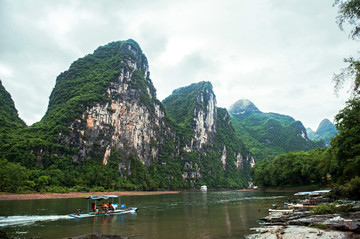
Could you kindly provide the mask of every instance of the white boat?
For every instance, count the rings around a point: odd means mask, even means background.
[[[107,195],[103,196],[90,196],[85,199],[91,200],[95,200],[92,203],[92,210],[90,213],[89,206],[89,202],[88,205],[88,212],[86,213],[81,213],[80,209],[78,209],[76,213],[72,214],[69,214],[70,217],[77,218],[82,218],[99,216],[112,215],[126,214],[130,213],[134,213],[138,210],[137,209],[136,207],[130,207],[126,208],[125,204],[120,204],[120,208],[119,209],[119,204],[109,202],[108,204],[104,203],[100,205],[96,205],[96,201],[106,200],[107,199],[112,198],[116,198],[119,196],[115,195]]]
[[[207,192],[207,187],[208,186],[204,185],[202,187],[201,185],[200,191],[205,192]]]
[[[269,209],[269,213],[292,213],[295,211],[292,209]]]

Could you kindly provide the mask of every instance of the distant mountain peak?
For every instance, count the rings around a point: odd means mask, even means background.
[[[323,119],[320,123],[317,129],[317,131],[318,131],[324,128],[335,128],[335,127],[332,122],[328,119]]]
[[[325,119],[323,120],[322,120],[317,129],[316,132],[308,130],[307,129],[308,135],[308,137],[312,140],[316,141],[321,140],[323,140],[326,146],[329,146],[330,140],[331,136],[332,137],[338,132],[335,126],[330,120],[326,119]]]
[[[242,115],[255,112],[261,112],[255,105],[254,103],[247,99],[240,99],[232,105],[230,106],[229,110],[230,114],[235,115]]]

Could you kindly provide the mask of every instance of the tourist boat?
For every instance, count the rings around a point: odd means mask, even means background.
[[[207,187],[208,186],[204,185],[202,187],[201,185],[200,191],[205,192],[207,192]]]
[[[127,209],[125,204],[113,203],[109,201],[108,203],[101,203],[103,204],[97,206],[96,201],[108,200],[109,199],[118,198],[118,196],[116,195],[105,195],[103,196],[90,196],[85,198],[90,201],[88,201],[88,212],[86,213],[81,213],[80,209],[78,209],[76,213],[68,215],[71,217],[76,218],[82,218],[99,216],[110,215],[117,215],[122,214],[135,213],[137,209],[136,207],[128,207]],[[89,210],[89,206],[91,200],[92,201],[92,205],[91,209],[92,211]]]

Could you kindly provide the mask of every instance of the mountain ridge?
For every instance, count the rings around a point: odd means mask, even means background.
[[[216,107],[216,98],[210,82],[197,83],[190,86],[193,97],[180,101],[188,118],[184,121],[179,120],[175,111],[167,111],[164,105],[156,97],[156,90],[151,81],[147,60],[140,47],[136,42],[131,40],[112,42],[73,62],[68,69],[57,77],[55,86],[50,96],[48,108],[43,118],[38,122],[18,132],[10,142],[0,145],[4,158],[10,160],[8,163],[20,163],[27,172],[28,178],[23,180],[21,187],[30,190],[40,190],[47,191],[64,187],[77,189],[98,187],[104,189],[147,190],[182,189],[198,187],[205,183],[211,188],[248,187],[249,171],[255,162],[252,155],[236,137],[230,121],[230,117],[226,109]],[[174,90],[174,95],[169,97],[176,100],[187,87]]]
[[[228,109],[231,116],[231,120],[234,126],[236,133],[243,141],[253,154],[256,160],[260,161],[268,157],[273,157],[280,154],[298,150],[310,150],[318,147],[322,147],[322,144],[313,142],[308,139],[306,130],[302,123],[289,116],[276,113],[264,113],[259,110],[253,110],[256,106],[250,100],[245,100],[245,105],[251,105],[251,109],[241,114],[237,114],[236,106],[244,104],[243,99],[236,102]],[[242,113],[245,109],[240,109]]]

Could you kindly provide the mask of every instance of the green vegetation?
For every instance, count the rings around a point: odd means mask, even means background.
[[[0,82],[0,135],[0,145],[7,143],[11,139],[12,133],[26,126],[24,122],[19,118],[18,113],[15,107],[15,105],[11,97],[11,96],[6,90],[2,84],[1,79]]]
[[[0,109],[3,113],[0,119],[3,123],[0,128],[1,137],[0,146],[0,191],[15,192],[57,192],[80,191],[133,190],[174,190],[194,188],[206,183],[211,188],[240,188],[247,187],[249,168],[246,159],[238,169],[235,163],[237,154],[242,153],[245,158],[250,154],[236,137],[226,109],[217,109],[216,133],[210,136],[209,142],[202,147],[200,151],[184,151],[185,145],[191,145],[191,140],[194,136],[194,109],[207,111],[207,104],[213,91],[210,82],[203,82],[176,90],[165,102],[164,128],[154,128],[160,135],[162,143],[157,142],[156,138],[151,139],[151,143],[159,148],[159,159],[146,166],[127,149],[120,151],[113,147],[106,165],[103,164],[103,153],[99,142],[95,142],[85,160],[78,159],[81,149],[74,133],[83,130],[86,126],[84,121],[80,121],[85,110],[99,104],[110,102],[112,97],[118,97],[109,94],[107,89],[119,80],[119,74],[131,74],[131,80],[127,80],[126,84],[131,93],[129,100],[138,100],[147,107],[151,115],[155,116],[155,103],[159,104],[164,112],[164,107],[156,98],[156,91],[148,75],[146,75],[147,61],[136,42],[130,41],[114,42],[98,48],[94,53],[79,59],[72,64],[69,69],[58,76],[55,87],[51,94],[48,109],[42,120],[29,127],[25,125],[19,117],[10,96],[1,85],[0,89],[2,104]],[[224,167],[220,161],[225,145],[227,150],[227,162]],[[137,68],[133,71],[127,65],[127,61],[136,62]],[[104,141],[109,140],[105,134],[99,138]],[[164,132],[165,128],[171,132]],[[82,139],[87,140],[85,134]]]
[[[337,22],[341,30],[344,30],[344,25],[345,23],[349,24],[352,28],[349,37],[355,40],[358,40],[360,36],[360,4],[358,0],[335,0],[333,4],[339,7]],[[360,62],[359,57],[351,57],[347,58],[343,61],[349,65],[342,69],[340,73],[334,75],[333,79],[335,83],[335,90],[336,92],[340,90],[346,81],[350,81],[352,86],[351,90],[354,96],[359,96],[360,92]]]
[[[318,162],[323,156],[324,149],[320,149],[316,150],[312,150],[307,152],[293,152],[277,156],[273,159],[266,159],[256,164],[253,173],[253,179],[256,184],[262,187],[301,186],[314,184],[318,184],[325,180],[317,168]]]
[[[68,70],[62,73],[57,77],[55,86],[51,94],[48,109],[44,117],[40,123],[39,127],[48,128],[63,126],[67,127],[74,119],[79,118],[86,108],[99,103],[110,101],[110,97],[106,94],[106,90],[109,86],[111,82],[118,79],[121,69],[126,65],[122,62],[128,59],[130,54],[132,58],[137,57],[140,64],[148,63],[145,56],[142,53],[140,48],[136,42],[131,39],[126,41],[113,42],[101,47],[100,47],[91,54],[79,59],[73,63]],[[138,56],[134,56],[134,53],[127,47],[130,46],[138,52]],[[58,134],[58,128],[53,132]]]
[[[312,224],[307,225],[310,227],[320,228],[318,229],[325,229],[323,230],[328,229],[328,226],[326,224],[320,223],[318,223],[314,225]]]
[[[319,126],[316,131],[317,132],[312,131],[309,127],[307,130],[309,140],[310,139],[314,141],[324,141],[325,145],[328,146],[330,145],[330,139],[337,134],[338,131],[337,130],[334,124],[331,123],[328,119],[324,119],[319,125]]]
[[[311,141],[306,138],[306,131],[301,122],[295,121],[292,117],[274,113],[264,113],[260,111],[249,101],[251,104],[244,108],[237,108],[236,105],[245,100],[240,100],[233,105],[230,110],[231,120],[237,135],[244,143],[254,156],[258,163],[259,162],[266,158],[270,158],[282,154],[294,151],[305,151],[317,148],[323,146],[322,142],[315,142]]]
[[[154,106],[149,102],[148,88],[152,97],[155,97],[156,92],[150,80],[145,77],[145,68],[147,64],[147,60],[137,43],[131,39],[126,41],[112,42],[105,46],[100,47],[91,54],[79,59],[72,64],[69,69],[58,76],[55,87],[51,94],[48,109],[42,120],[29,127],[18,117],[13,101],[2,85],[0,85],[1,114],[0,141],[1,178],[0,191],[19,192],[33,191],[46,192],[117,190],[123,189],[132,190],[157,190],[150,182],[144,186],[126,173],[122,177],[118,169],[121,157],[115,152],[111,154],[107,165],[102,164],[102,157],[95,148],[91,154],[91,158],[85,161],[74,161],[72,156],[78,153],[79,149],[76,144],[68,146],[59,140],[70,132],[69,127],[75,119],[79,119],[87,107],[91,107],[99,103],[105,103],[110,101],[107,89],[113,82],[118,80],[121,69],[126,69],[125,61],[132,60],[138,62],[138,68],[133,74],[134,81],[129,87],[138,89],[140,99],[147,103],[150,111],[154,112]],[[137,163],[133,169],[137,169]],[[20,176],[15,172],[21,172]]]
[[[327,214],[344,213],[354,211],[356,210],[352,204],[345,204],[338,206],[338,204],[336,203],[324,203],[318,205],[312,209],[311,210],[310,212],[314,214],[320,215],[321,214]]]
[[[339,132],[336,136],[331,139],[330,148],[314,150],[305,153],[299,152],[294,152],[278,156],[273,159],[264,160],[256,165],[252,174],[255,183],[263,187],[278,186],[316,184],[328,185],[333,186],[336,197],[344,197],[352,199],[360,199],[360,146],[360,98],[353,98],[347,102],[346,107],[338,113],[335,119],[337,128]]]
[[[243,162],[240,169],[235,166],[236,158],[236,154],[241,153],[244,157],[248,156],[249,152],[241,141],[236,137],[235,132],[230,121],[230,117],[226,109],[221,108],[217,108],[217,116],[216,129],[213,140],[205,145],[201,152],[187,152],[182,150],[180,155],[186,163],[192,165],[192,169],[183,168],[178,172],[187,171],[190,173],[196,171],[195,164],[200,170],[199,172],[202,176],[200,182],[196,177],[187,179],[186,185],[198,186],[205,184],[211,188],[246,188],[248,183],[249,173],[249,167],[247,162]],[[200,82],[174,90],[172,94],[163,101],[163,103],[168,114],[177,124],[177,131],[179,135],[182,149],[186,145],[191,145],[191,140],[193,136],[193,130],[195,126],[194,113],[202,109],[207,111],[207,106],[210,99],[210,94],[213,94],[212,86],[210,82]],[[227,156],[225,171],[220,160],[223,152],[224,146],[226,146]]]

